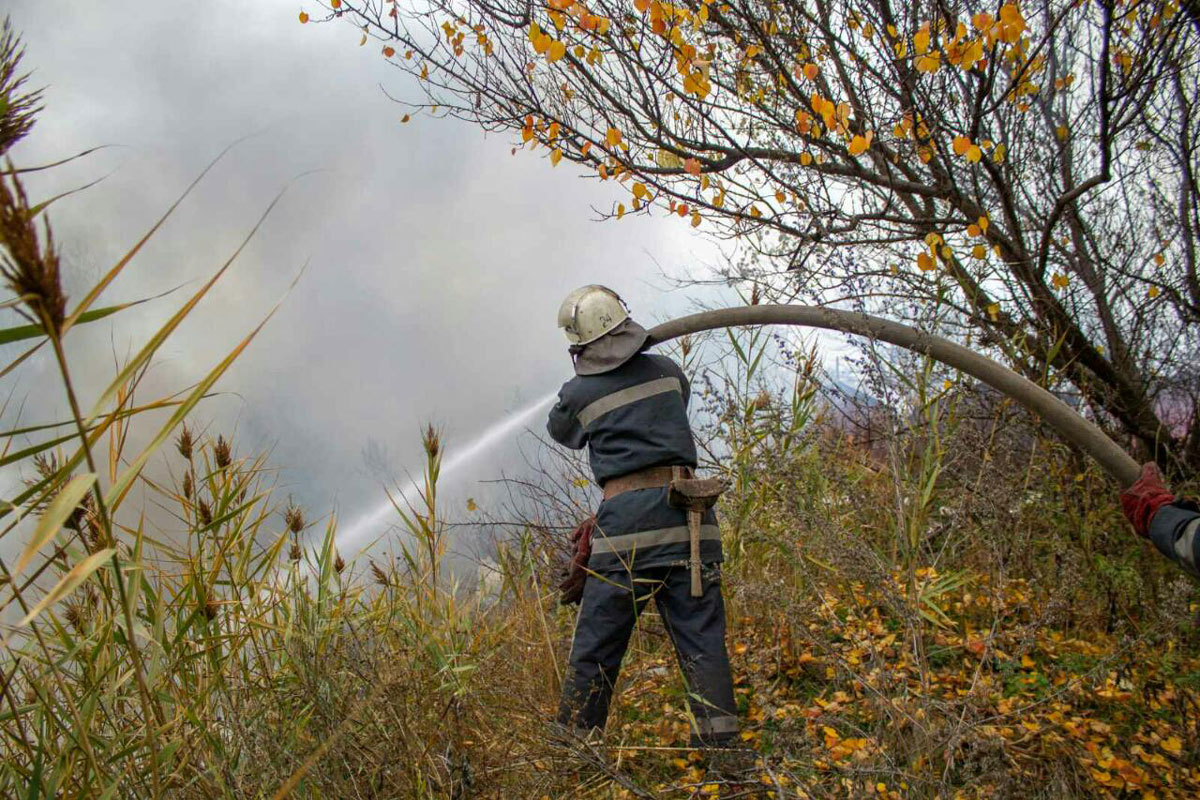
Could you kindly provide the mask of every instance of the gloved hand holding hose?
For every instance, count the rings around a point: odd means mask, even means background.
[[[1120,497],[1123,512],[1137,534],[1152,541],[1160,552],[1194,575],[1200,576],[1200,540],[1196,533],[1200,526],[1200,510],[1193,501],[1177,499],[1165,485],[1156,463],[1143,464],[1140,476]]]

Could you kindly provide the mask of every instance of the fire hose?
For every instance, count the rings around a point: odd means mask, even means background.
[[[845,332],[892,344],[930,357],[981,381],[1019,403],[1048,424],[1064,438],[1092,457],[1124,488],[1137,480],[1141,472],[1139,464],[1101,430],[1047,390],[995,361],[947,339],[906,325],[863,313],[830,308],[793,305],[754,305],[706,311],[665,322],[649,330],[652,343],[657,344],[685,335],[720,328],[765,325],[791,325]]]

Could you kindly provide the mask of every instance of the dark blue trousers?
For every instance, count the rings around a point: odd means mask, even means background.
[[[690,709],[695,720],[692,739],[693,746],[725,745],[736,739],[738,728],[730,667],[725,640],[726,625],[719,564],[706,564],[703,568],[703,595],[697,599],[690,596],[690,574],[687,566],[652,567],[626,572],[589,576],[584,589],[560,704],[559,720],[562,724],[585,730],[604,727],[623,658],[637,618],[653,596],[684,675],[689,695]]]

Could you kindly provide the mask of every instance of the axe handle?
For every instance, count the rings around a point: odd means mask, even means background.
[[[699,511],[689,510],[688,517],[690,552],[689,562],[691,583],[691,596],[697,598],[703,596],[700,555],[700,531],[703,513]]]

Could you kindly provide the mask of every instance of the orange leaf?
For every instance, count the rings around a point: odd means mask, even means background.
[[[701,165],[697,158],[692,157],[685,160],[683,165],[686,173],[695,176],[699,176],[701,172]]]
[[[803,70],[804,76],[810,80],[815,80],[819,74],[820,69],[815,63],[809,62],[804,66]]]
[[[382,47],[382,53],[385,58],[390,58],[394,56],[395,52],[394,48],[388,46]]]
[[[306,24],[309,20],[309,16],[306,12],[302,11],[299,14],[299,22],[302,24]]]
[[[960,135],[955,137],[953,141],[953,150],[956,155],[964,155],[972,145],[970,140],[968,137]]]

